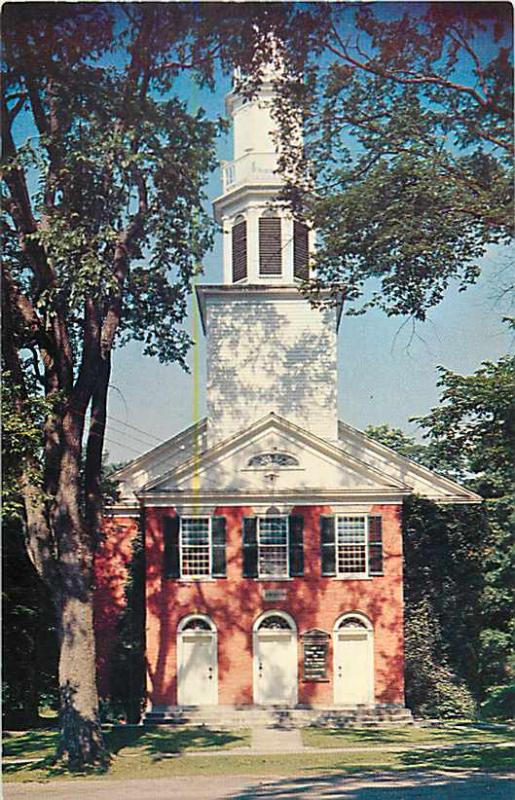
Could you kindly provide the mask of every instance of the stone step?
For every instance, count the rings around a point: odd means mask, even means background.
[[[233,727],[304,727],[310,725],[321,727],[388,727],[413,724],[413,719],[410,711],[403,707],[395,706],[320,708],[278,708],[210,706],[208,707],[173,707],[150,711],[145,714],[143,722],[148,725],[181,725],[190,726],[201,725],[226,728]]]

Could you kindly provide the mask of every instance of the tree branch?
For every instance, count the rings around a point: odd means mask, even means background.
[[[417,74],[413,77],[408,77],[400,73],[383,68],[369,58],[360,60],[351,55],[346,44],[339,35],[333,22],[332,29],[341,49],[337,48],[327,40],[317,40],[318,44],[325,47],[339,58],[364,71],[386,79],[390,79],[402,84],[411,85],[418,85],[422,84],[442,86],[457,92],[470,95],[482,108],[494,111],[504,118],[505,112],[490,100],[489,96],[483,97],[475,88],[448,79],[438,75],[431,75]]]

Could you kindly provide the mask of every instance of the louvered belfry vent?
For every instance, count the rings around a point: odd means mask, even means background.
[[[281,257],[281,222],[278,217],[270,216],[262,216],[259,220],[259,270],[261,275],[281,275],[282,270]]]
[[[245,219],[236,223],[232,229],[232,278],[233,282],[237,282],[247,277],[247,225]]]
[[[304,280],[308,280],[309,276],[309,252],[308,227],[304,223],[294,220],[294,277]]]

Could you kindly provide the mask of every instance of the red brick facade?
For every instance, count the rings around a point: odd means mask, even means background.
[[[168,508],[147,508],[145,512],[146,582],[147,692],[151,706],[171,706],[177,703],[177,631],[180,621],[188,614],[196,613],[208,615],[216,627],[218,635],[218,680],[220,704],[253,703],[253,624],[262,612],[274,609],[288,612],[295,621],[299,636],[298,703],[331,706],[333,697],[331,634],[337,619],[346,612],[360,612],[372,622],[374,639],[374,694],[376,703],[403,703],[403,622],[401,505],[375,505],[370,511],[383,517],[384,575],[364,580],[343,580],[321,576],[319,516],[330,512],[329,507],[300,506],[291,512],[304,517],[304,576],[283,581],[260,580],[242,577],[242,518],[254,513],[251,507],[218,507],[214,513],[226,517],[227,578],[186,582],[165,578],[163,572],[163,517],[174,511]],[[108,664],[116,619],[123,605],[123,584],[131,542],[136,529],[136,520],[119,518],[110,523],[105,543],[97,561],[98,586],[96,602],[97,636],[101,687],[106,688],[108,680]],[[302,649],[300,636],[314,627],[329,633],[328,682],[302,681]],[[266,602],[263,598],[263,588],[286,589],[286,601]]]
[[[104,698],[109,694],[110,680],[110,671],[116,643],[118,622],[126,603],[125,587],[128,576],[128,569],[132,556],[132,543],[138,532],[139,522],[138,518],[107,518],[104,522],[104,537],[97,550],[95,564],[94,621],[95,626],[99,695]]]

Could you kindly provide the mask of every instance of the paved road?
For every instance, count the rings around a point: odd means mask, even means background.
[[[50,783],[4,784],[4,800],[110,800],[265,800],[384,800],[486,800],[515,800],[515,775],[464,773],[448,775],[413,772],[402,776],[386,773],[372,773],[355,778],[342,776],[321,776],[310,778],[274,778],[261,779],[229,776],[217,777],[157,779],[120,781],[106,779],[94,780],[55,781]]]

